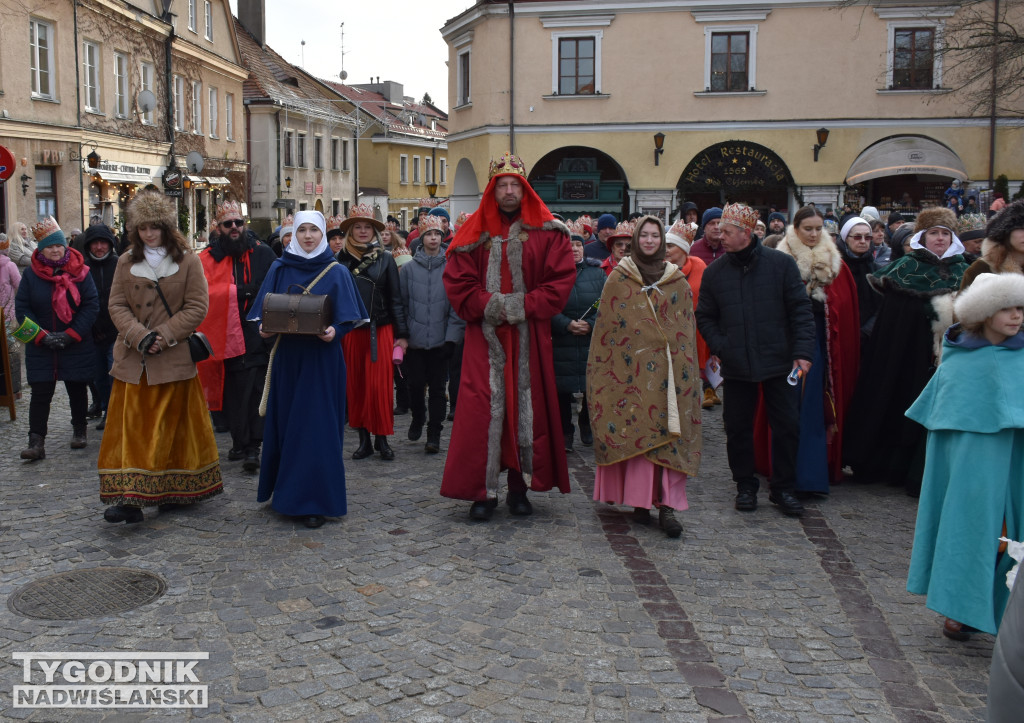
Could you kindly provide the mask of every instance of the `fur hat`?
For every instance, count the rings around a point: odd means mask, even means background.
[[[151,224],[171,228],[177,228],[178,224],[177,213],[174,203],[170,198],[157,191],[140,191],[131,201],[127,210],[127,229],[130,234],[139,224]]]
[[[957,226],[957,220],[956,215],[951,209],[942,207],[934,207],[921,210],[917,217],[914,228],[915,233],[937,227],[944,227],[955,233]]]
[[[977,276],[969,288],[958,294],[954,303],[954,310],[958,321],[965,324],[982,322],[1004,308],[1024,306],[1024,275],[1009,273],[993,274],[985,273]]]
[[[989,221],[986,231],[987,238],[997,243],[1006,245],[1012,231],[1018,229],[1024,229],[1024,198],[1008,205]]]

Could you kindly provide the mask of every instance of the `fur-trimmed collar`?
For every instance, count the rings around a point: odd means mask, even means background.
[[[823,230],[818,244],[813,247],[806,246],[799,238],[794,227],[790,225],[785,236],[775,249],[794,257],[809,297],[822,302],[826,300],[826,287],[833,282],[841,270],[842,256],[828,233]]]
[[[997,242],[987,238],[983,242],[981,252],[981,258],[985,260],[995,273],[1024,273],[1024,268],[1014,260],[1006,245]]]
[[[521,233],[526,233],[537,230],[544,231],[549,231],[556,230],[568,236],[570,235],[568,227],[563,223],[556,219],[552,219],[544,223],[539,227],[535,227],[524,224],[521,219],[517,218],[510,226],[508,236],[510,238],[516,237]],[[484,244],[490,240],[491,236],[487,231],[483,231],[478,239],[473,243],[452,247],[451,252],[455,253],[472,251],[482,244]],[[520,239],[524,241],[527,239]]]

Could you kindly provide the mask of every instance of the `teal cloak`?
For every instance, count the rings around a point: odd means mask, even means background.
[[[998,553],[1004,520],[1010,540],[1024,539],[1024,396],[1020,392],[1020,381],[1024,376],[1024,334],[1019,334],[997,347],[962,333],[954,325],[944,339],[942,362],[924,390],[905,415],[928,429],[925,469],[907,585],[909,592],[927,595],[927,607],[945,616],[993,635],[997,632],[1009,594],[1004,575],[1015,562],[1007,555]]]

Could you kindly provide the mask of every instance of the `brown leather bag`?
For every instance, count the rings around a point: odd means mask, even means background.
[[[331,323],[334,316],[330,296],[313,294],[309,292],[336,262],[334,262],[321,272],[306,288],[296,285],[288,288],[302,288],[302,293],[267,293],[264,298],[261,316],[262,330],[266,333],[322,335]]]

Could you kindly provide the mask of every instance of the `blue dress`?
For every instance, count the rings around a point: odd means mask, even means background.
[[[310,292],[329,295],[332,301],[336,338],[328,343],[315,336],[282,334],[273,360],[264,431],[263,453],[257,501],[264,502],[272,498],[272,508],[283,514],[295,516],[342,516],[347,512],[343,448],[346,401],[346,369],[340,340],[343,335],[367,319],[367,314],[348,269],[340,265],[333,267]],[[291,285],[307,286],[334,258],[328,249],[309,260],[287,252],[273,263],[256,298],[248,319],[259,321],[265,293],[288,293]]]
[[[991,634],[997,632],[1009,594],[1004,573],[1015,563],[1007,554],[998,554],[1003,524],[1008,538],[1019,541],[1024,538],[1024,411],[1024,397],[1020,393],[1020,379],[1024,377],[1024,332],[996,346],[965,333],[956,335],[957,325],[946,333],[941,365],[906,415],[928,429],[924,474],[907,585],[908,592],[927,595],[927,607],[949,618]]]

